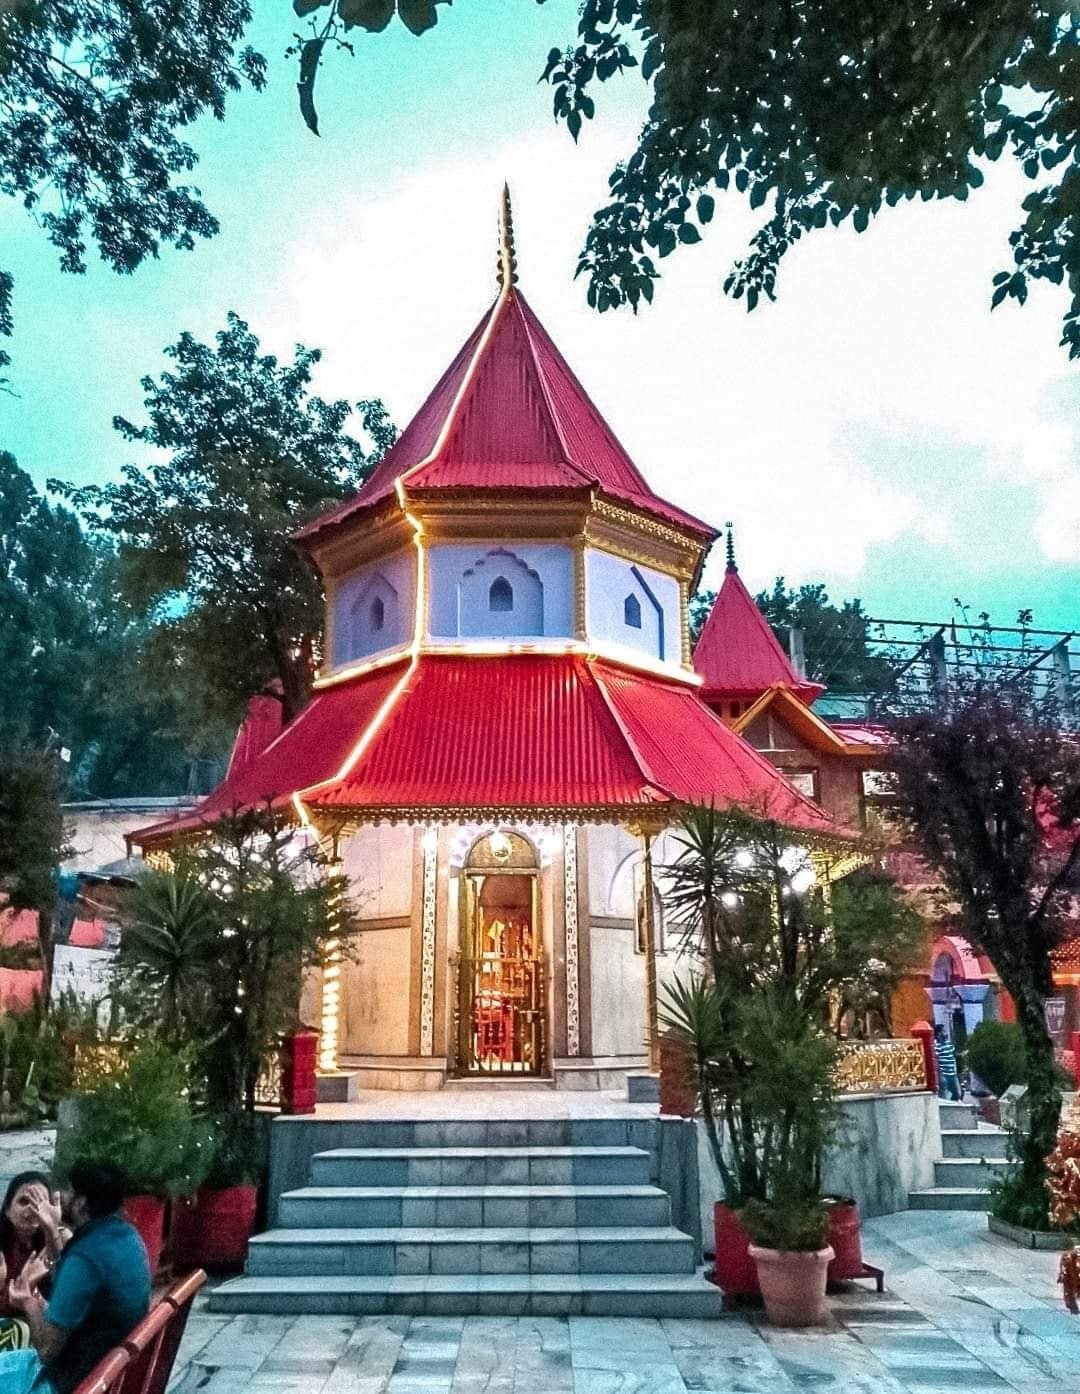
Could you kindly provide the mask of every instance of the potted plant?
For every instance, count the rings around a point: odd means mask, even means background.
[[[822,1150],[838,1123],[832,1074],[839,1004],[871,990],[870,976],[886,981],[918,946],[918,918],[877,874],[851,885],[837,884],[828,905],[808,850],[786,828],[739,811],[701,807],[686,809],[673,836],[678,855],[661,869],[660,882],[669,922],[682,927],[684,951],[699,959],[701,970],[676,979],[665,988],[660,1019],[669,1036],[684,1043],[705,1130],[725,1196],[714,1208],[715,1279],[728,1295],[756,1294],[760,1288],[742,1213],[750,1202],[770,1203],[784,1196],[819,1203]],[[826,1221],[846,1230],[844,1254],[852,1254],[851,1226],[858,1224],[857,1207],[828,1206]],[[776,1179],[799,1154],[808,1164],[795,1189]]]
[[[119,967],[130,997],[150,1005],[160,1030],[194,1050],[202,1102],[218,1124],[218,1147],[204,1184],[176,1211],[173,1258],[212,1267],[242,1266],[256,1217],[258,1188],[263,1168],[256,1117],[260,1080],[269,1065],[277,1066],[282,1036],[295,1026],[303,970],[322,962],[329,947],[346,954],[357,924],[346,877],[336,873],[317,847],[297,846],[294,830],[269,810],[257,809],[223,818],[200,840],[176,851],[173,870],[149,874],[140,881],[126,910]]]
[[[261,1159],[251,1119],[242,1113],[219,1121],[218,1139],[207,1175],[197,1191],[176,1201],[172,1209],[169,1243],[170,1256],[175,1267],[182,1269],[241,1269],[246,1261],[248,1244],[254,1229],[258,1206],[258,1188],[261,1172]]]
[[[827,1242],[828,1213],[821,1199],[792,1199],[767,1202],[753,1200],[742,1210],[742,1222],[751,1240],[750,1253],[756,1265],[767,1314],[773,1324],[788,1327],[798,1327],[823,1324],[829,1319],[825,1302],[827,1270],[834,1252]]]
[[[58,1139],[55,1170],[62,1180],[78,1158],[111,1161],[125,1169],[130,1186],[123,1213],[144,1238],[152,1273],[158,1267],[162,1250],[166,1203],[173,1197],[192,1193],[201,1183],[211,1164],[214,1142],[211,1125],[198,1114],[191,1095],[191,1059],[164,1042],[151,1038],[138,1042],[124,1042],[99,1055],[99,1066],[80,1094],[75,1124]]]

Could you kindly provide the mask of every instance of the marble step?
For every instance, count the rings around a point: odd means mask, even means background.
[[[965,1158],[975,1158],[993,1161],[1006,1161],[1008,1153],[1008,1136],[1003,1130],[987,1125],[982,1128],[942,1132],[943,1155],[946,1159]]]
[[[517,1227],[574,1226],[596,1228],[614,1225],[665,1226],[671,1223],[671,1203],[668,1193],[655,1186],[595,1186],[557,1186],[413,1187],[402,1189],[386,1187],[307,1187],[283,1194],[278,1206],[278,1224],[280,1228],[447,1227],[462,1222],[471,1226]]]
[[[682,1274],[486,1274],[410,1276],[335,1276],[241,1277],[223,1283],[208,1294],[211,1313],[361,1315],[577,1315],[643,1317],[719,1318],[722,1314],[722,1293],[699,1272]]]
[[[315,1154],[311,1160],[310,1182],[313,1186],[396,1187],[432,1186],[567,1185],[647,1185],[650,1180],[650,1153],[635,1147],[526,1146],[522,1147],[470,1147],[342,1148]]]
[[[988,1188],[995,1179],[1000,1176],[1006,1164],[1003,1159],[995,1162],[972,1158],[946,1158],[935,1162],[935,1180],[938,1186],[948,1188],[968,1186],[978,1188]]]
[[[598,1229],[564,1228],[450,1228],[276,1229],[255,1237],[250,1241],[246,1271],[248,1276],[452,1275],[555,1273],[693,1273],[695,1265],[693,1240],[673,1227],[608,1227]]]
[[[979,1118],[977,1106],[971,1103],[938,1100],[941,1132],[962,1130],[966,1131],[975,1127]]]
[[[636,1146],[648,1148],[654,1144],[657,1132],[656,1118],[600,1117],[515,1118],[511,1117],[497,1119],[475,1118],[362,1118],[342,1120],[336,1124],[334,1146],[338,1148],[379,1149],[470,1147]]]
[[[989,1209],[990,1195],[989,1190],[984,1188],[957,1186],[947,1187],[940,1186],[931,1188],[909,1192],[909,1210],[944,1210],[985,1211]]]

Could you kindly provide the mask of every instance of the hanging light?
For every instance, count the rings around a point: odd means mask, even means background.
[[[488,841],[491,854],[497,862],[505,862],[509,860],[512,852],[512,844],[510,839],[503,831],[496,831],[491,834]]]
[[[733,891],[727,891],[722,894],[721,901],[724,907],[728,909],[733,909],[739,904],[739,896]]]
[[[736,866],[742,869],[749,869],[753,864],[753,857],[750,851],[744,848],[736,849],[734,860]]]

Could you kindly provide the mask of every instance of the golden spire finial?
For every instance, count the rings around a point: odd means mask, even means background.
[[[498,281],[500,292],[507,293],[517,282],[517,273],[510,191],[508,185],[504,182],[500,203],[499,220]]]

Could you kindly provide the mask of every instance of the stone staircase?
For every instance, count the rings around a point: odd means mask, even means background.
[[[311,1155],[307,1186],[280,1194],[276,1227],[252,1240],[245,1274],[212,1291],[210,1310],[227,1313],[590,1315],[718,1317],[722,1295],[698,1270],[695,1239],[672,1225],[672,1196],[650,1180],[654,1159],[646,1148],[598,1142],[612,1133],[606,1120],[573,1122],[573,1145],[530,1144],[535,1124],[476,1121],[444,1125],[455,1145],[399,1145],[400,1129],[363,1125],[364,1146],[334,1147]]]
[[[989,1205],[989,1188],[994,1178],[1003,1170],[1007,1157],[1007,1135],[1000,1127],[980,1122],[975,1104],[939,1101],[943,1157],[935,1162],[935,1187],[909,1192],[909,1208],[919,1210],[963,1210],[986,1211]]]

